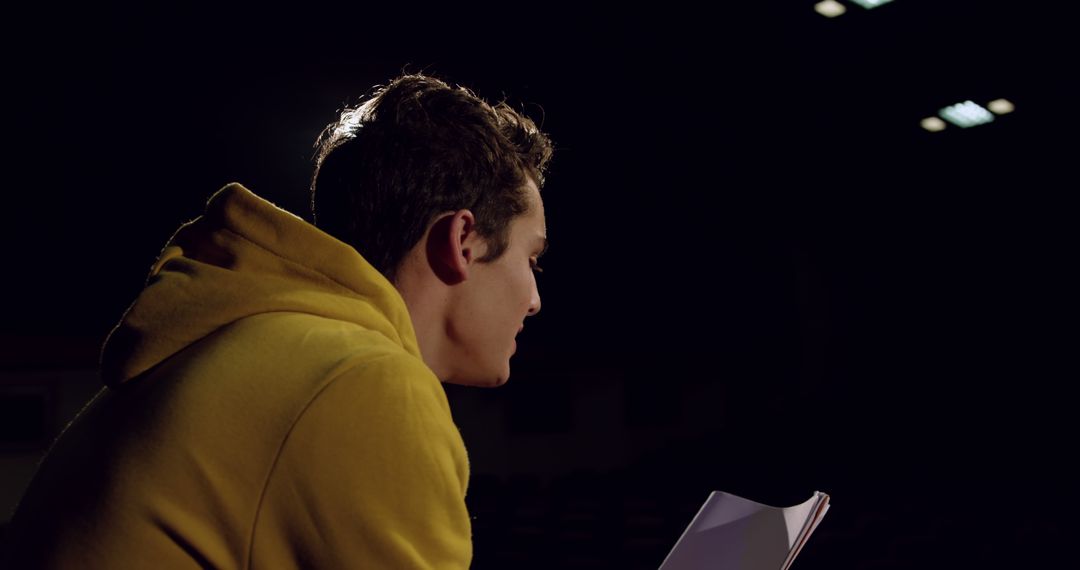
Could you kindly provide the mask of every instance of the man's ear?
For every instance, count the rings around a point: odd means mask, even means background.
[[[485,246],[484,241],[477,233],[474,215],[469,209],[444,213],[433,222],[428,234],[426,249],[427,259],[434,273],[443,281],[449,285],[455,285],[468,279],[469,272],[475,259],[483,255]]]

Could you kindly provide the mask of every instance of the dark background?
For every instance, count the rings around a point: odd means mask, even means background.
[[[1075,256],[1076,44],[1072,15],[1047,3],[900,0],[870,11],[848,3],[848,14],[829,20],[813,12],[813,1],[757,2],[750,6],[658,4],[560,7],[546,5],[374,10],[361,4],[338,8],[47,7],[10,16],[5,48],[8,139],[5,152],[3,368],[93,368],[101,340],[138,292],[160,248],[179,224],[199,214],[211,192],[233,180],[305,218],[313,141],[341,107],[403,71],[424,72],[467,86],[491,101],[506,98],[537,120],[558,146],[544,195],[551,245],[539,279],[544,308],[525,330],[510,383],[479,395],[448,387],[472,459],[475,567],[656,568],[711,489],[720,489],[779,506],[803,501],[816,489],[832,494],[834,506],[794,567],[800,568],[1040,567],[1061,561],[1078,530],[1073,389],[1076,334],[1067,312]],[[928,134],[918,121],[966,98],[984,104],[1003,96],[1018,109],[984,126]],[[589,382],[617,387],[621,408],[605,440],[588,436],[581,411]],[[615,462],[582,461],[556,444],[570,439],[578,450],[618,446]],[[541,454],[545,474],[514,472],[514,453]],[[495,426],[470,421],[461,410],[506,409]],[[485,441],[502,431],[515,443],[497,455]]]

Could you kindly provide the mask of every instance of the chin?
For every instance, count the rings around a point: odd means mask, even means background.
[[[509,372],[505,373],[481,383],[476,384],[479,386],[492,388],[502,386],[508,381],[509,377]]]
[[[452,377],[444,381],[445,383],[466,386],[492,388],[501,386],[508,381],[510,374],[508,369],[496,374],[483,377],[476,376],[470,377]]]
[[[485,387],[490,387],[492,388],[502,386],[507,382],[511,374],[509,358],[508,358],[502,363],[501,370],[495,371],[478,382],[474,385]]]

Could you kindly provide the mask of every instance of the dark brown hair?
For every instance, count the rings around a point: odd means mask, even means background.
[[[311,187],[313,216],[317,227],[355,248],[392,283],[402,259],[420,240],[430,222],[442,212],[470,209],[475,215],[477,233],[488,241],[488,253],[477,261],[490,262],[500,257],[508,246],[510,221],[528,210],[524,189],[529,176],[541,189],[553,149],[552,141],[529,119],[503,102],[491,106],[465,87],[453,87],[428,75],[402,75],[385,86],[379,86],[359,105],[343,110],[339,120],[327,127],[317,140],[316,163]]]

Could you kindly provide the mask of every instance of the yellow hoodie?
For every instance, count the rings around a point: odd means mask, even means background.
[[[11,568],[175,568],[268,569],[319,568],[455,569],[469,567],[472,553],[470,523],[464,500],[469,474],[467,456],[439,380],[422,361],[407,308],[397,290],[354,249],[236,184],[229,184],[210,198],[204,215],[182,226],[161,253],[143,290],[106,341],[102,355],[103,389],[67,428],[46,457],[11,521],[9,563]]]

